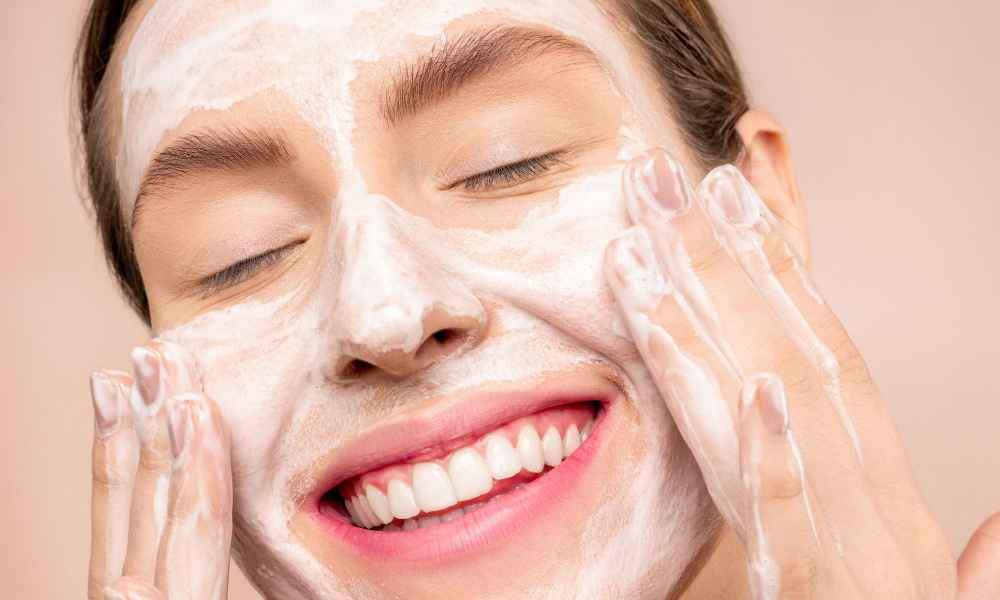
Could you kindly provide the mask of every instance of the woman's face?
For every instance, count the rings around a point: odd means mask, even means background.
[[[163,0],[141,6],[122,43],[109,93],[119,132],[115,150],[119,179],[157,335],[178,342],[196,355],[208,394],[219,404],[232,432],[236,555],[251,579],[271,597],[444,598],[663,598],[677,584],[711,536],[711,511],[698,474],[630,341],[625,338],[601,270],[604,247],[628,226],[619,192],[619,167],[648,145],[665,146],[694,171],[657,86],[611,12],[577,0],[234,1]]]

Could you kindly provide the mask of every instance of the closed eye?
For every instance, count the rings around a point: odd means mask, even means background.
[[[242,283],[259,273],[277,264],[288,254],[305,241],[297,241],[292,243],[239,261],[211,275],[204,277],[196,282],[196,288],[205,295],[210,295]]]
[[[464,191],[472,193],[479,193],[512,187],[538,177],[545,174],[557,166],[566,164],[563,158],[565,151],[556,151],[495,168],[463,179],[447,186],[444,190],[451,190],[461,187]]]

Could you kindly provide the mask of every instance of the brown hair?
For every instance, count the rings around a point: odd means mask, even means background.
[[[620,0],[615,3],[627,26],[645,51],[687,143],[705,168],[737,160],[743,148],[735,125],[749,106],[741,74],[717,17],[708,0]],[[103,119],[102,86],[117,38],[128,16],[140,0],[93,0],[87,13],[76,51],[75,70],[80,129],[87,190],[108,263],[126,298],[147,324],[150,320],[149,305],[133,247],[129,228],[121,209],[121,201],[110,153],[108,122]]]

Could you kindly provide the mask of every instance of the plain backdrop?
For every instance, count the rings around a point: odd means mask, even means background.
[[[958,552],[978,522],[1000,507],[1000,354],[997,349],[1000,285],[997,193],[1000,86],[997,77],[999,4],[984,0],[951,4],[928,0],[753,0],[723,0],[718,3],[748,77],[756,105],[771,110],[788,129],[811,224],[816,279],[864,353],[894,413],[913,462],[919,484]],[[15,598],[68,598],[84,596],[89,534],[89,467],[92,414],[86,382],[92,368],[128,366],[127,351],[146,337],[143,327],[121,302],[107,274],[93,228],[75,191],[68,117],[69,62],[83,6],[82,0],[0,1],[0,259],[4,308],[0,366],[3,400],[0,410],[0,575],[6,595]],[[254,597],[241,576],[234,574],[233,598]]]

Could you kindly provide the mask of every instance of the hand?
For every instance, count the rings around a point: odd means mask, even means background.
[[[157,341],[134,350],[132,355],[137,381],[124,372],[102,371],[92,374],[91,387],[95,410],[95,435],[93,447],[92,536],[88,597],[92,600],[163,600],[167,599],[218,600],[226,598],[232,526],[232,483],[229,436],[216,405],[200,393],[201,385],[192,359],[176,345]]]
[[[624,169],[624,191],[633,228],[607,248],[606,273],[631,334],[703,476],[713,501],[744,547],[753,599],[800,598],[986,599],[1000,597],[1000,518],[994,516],[976,535],[956,567],[940,528],[921,500],[893,424],[859,352],[832,311],[818,296],[780,225],[737,169],[729,165],[712,171],[695,193],[681,167],[661,150],[638,157]]]

